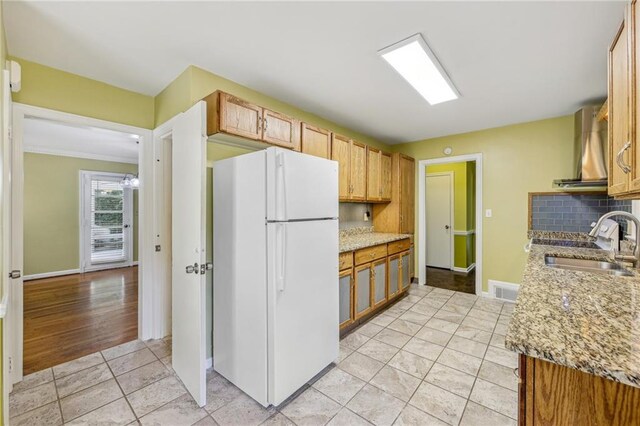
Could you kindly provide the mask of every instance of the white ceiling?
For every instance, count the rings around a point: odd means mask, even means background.
[[[87,127],[78,127],[42,119],[26,118],[24,124],[23,135],[24,151],[31,152],[75,157],[138,164],[138,136],[105,129]]]
[[[195,65],[389,143],[402,142],[493,127],[572,113],[585,103],[606,97],[607,49],[621,21],[625,2],[282,2],[73,2],[16,0],[3,3],[9,54],[154,96],[191,64]],[[459,100],[431,106],[380,58],[376,51],[420,31],[463,96]]]

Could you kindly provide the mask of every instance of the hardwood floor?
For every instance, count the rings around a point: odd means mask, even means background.
[[[24,361],[23,370],[25,375],[138,338],[138,267],[131,267],[29,281],[24,283]]]
[[[475,270],[474,270],[467,274],[456,272],[450,270],[437,268],[427,267],[427,284],[431,286],[445,289],[467,293],[471,294],[475,294]]]

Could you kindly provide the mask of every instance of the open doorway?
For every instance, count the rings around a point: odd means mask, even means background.
[[[482,293],[482,242],[482,223],[481,219],[482,203],[481,191],[482,177],[482,154],[473,154],[453,157],[425,160],[419,161],[419,220],[418,241],[419,283],[428,285],[478,295]]]
[[[139,135],[92,127],[76,126],[35,117],[25,117],[23,123],[24,199],[23,218],[24,239],[23,248],[24,274],[23,297],[23,374],[26,375],[138,338],[138,175]]]

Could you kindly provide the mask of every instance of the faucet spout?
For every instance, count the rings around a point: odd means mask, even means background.
[[[635,226],[635,242],[633,256],[628,256],[616,255],[616,259],[631,262],[636,268],[640,268],[640,220],[631,213],[623,211],[613,211],[607,213],[600,217],[593,228],[589,233],[590,236],[595,237],[598,235],[600,228],[605,220],[613,217],[620,216],[633,222]]]

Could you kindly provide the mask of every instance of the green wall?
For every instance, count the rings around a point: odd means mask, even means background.
[[[138,165],[32,153],[25,153],[24,158],[24,274],[28,275],[76,269],[80,268],[80,224],[79,220],[80,202],[80,181],[79,176],[81,170],[121,173],[136,173]],[[138,244],[138,220],[137,191],[134,191],[133,252],[134,260],[137,260]]]
[[[13,94],[13,101],[16,102],[84,116],[150,129],[154,128],[154,97],[144,95],[123,89],[98,81],[90,79],[32,62],[19,58],[10,58],[20,63],[22,70],[22,83],[20,92]]]
[[[475,216],[474,212],[475,204],[474,198],[475,186],[474,174],[475,168],[475,162],[462,162],[458,163],[451,163],[427,166],[427,173],[453,172],[454,180],[454,218],[453,231],[466,231],[473,230],[475,225]],[[458,268],[467,268],[475,262],[474,252],[473,248],[474,242],[474,237],[472,233],[471,235],[454,235],[454,266]]]
[[[517,283],[521,281],[526,258],[523,247],[527,240],[527,214],[528,192],[553,190],[552,179],[573,177],[573,115],[531,122],[397,145],[393,149],[420,160],[444,157],[443,148],[451,147],[454,155],[483,153],[483,209],[492,209],[492,218],[483,217],[483,290],[488,290],[487,279]],[[416,222],[416,233],[420,231]]]

